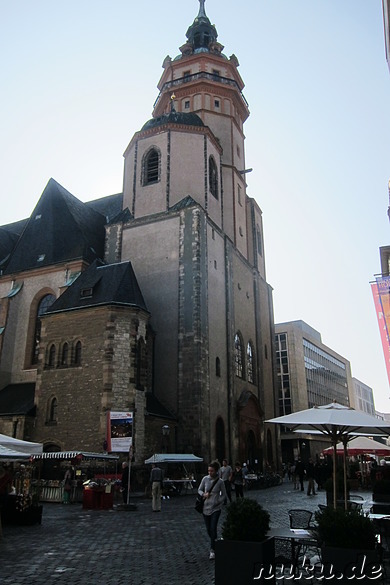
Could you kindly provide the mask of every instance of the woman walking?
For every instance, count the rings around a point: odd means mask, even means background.
[[[198,492],[204,499],[203,517],[210,540],[210,550],[209,559],[215,559],[215,554],[214,550],[217,537],[217,527],[222,508],[227,496],[225,486],[223,480],[219,478],[218,472],[219,470],[219,463],[215,462],[211,462],[208,466],[208,475],[203,477],[199,487]]]

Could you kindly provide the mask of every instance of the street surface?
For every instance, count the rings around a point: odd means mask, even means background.
[[[162,513],[152,513],[151,500],[133,496],[130,500],[138,505],[137,511],[99,510],[83,510],[81,504],[66,505],[53,503],[44,504],[42,524],[31,526],[3,526],[3,538],[0,542],[0,585],[48,585],[65,583],[75,585],[206,585],[214,583],[214,562],[209,560],[209,542],[202,516],[194,511],[195,491],[193,495],[184,495],[162,500]],[[313,511],[318,509],[318,503],[325,503],[325,492],[320,492],[315,496],[307,496],[305,492],[294,490],[291,481],[276,487],[246,491],[245,496],[257,500],[271,514],[271,526],[288,528],[289,524],[287,511],[291,508],[305,508]],[[370,501],[371,493],[358,492]],[[220,534],[225,510],[218,525]]]

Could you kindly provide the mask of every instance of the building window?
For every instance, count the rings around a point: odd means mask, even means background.
[[[67,366],[68,364],[68,358],[69,348],[68,343],[64,343],[62,350],[61,363],[62,366]]]
[[[217,200],[218,198],[218,173],[216,164],[214,159],[211,155],[209,158],[209,187],[212,194]]]
[[[235,373],[238,378],[244,379],[244,368],[243,349],[243,345],[241,335],[237,332],[234,339],[234,353]]]
[[[57,399],[54,397],[50,400],[49,404],[48,413],[48,422],[51,423],[57,423],[57,411],[58,403]]]
[[[242,190],[241,185],[238,184],[237,187],[237,196],[238,202],[242,207]]]
[[[53,343],[50,347],[48,357],[48,367],[52,367],[51,368],[55,367],[56,349],[54,344]]]
[[[215,69],[213,69],[212,72],[213,77],[216,78],[220,77],[220,71]]]
[[[49,294],[44,296],[38,304],[37,313],[35,321],[34,340],[32,356],[32,364],[37,364],[38,360],[39,346],[41,334],[41,316],[45,314],[56,299],[55,295]]]
[[[214,107],[217,109],[221,108],[220,107],[220,101],[216,99],[215,101],[214,99]]]
[[[188,71],[184,71],[183,74],[184,81],[188,81],[190,79],[191,75],[191,71],[189,69]]]
[[[143,185],[147,185],[155,183],[159,181],[160,169],[160,152],[155,148],[150,149],[144,157],[143,164]]]
[[[218,261],[214,260],[214,268],[217,269],[217,262]]]
[[[80,341],[78,341],[75,346],[74,357],[74,365],[78,366],[81,365],[82,350],[82,346]]]
[[[258,254],[262,255],[262,240],[261,233],[259,225],[256,225],[256,238],[257,250]]]
[[[221,372],[220,359],[219,357],[216,357],[216,376],[219,377],[221,376]]]
[[[185,109],[189,109],[190,107],[190,101],[188,100],[186,100],[184,105]]]
[[[255,383],[254,370],[254,354],[253,347],[251,343],[252,342],[248,342],[247,349],[247,381],[253,384]]]

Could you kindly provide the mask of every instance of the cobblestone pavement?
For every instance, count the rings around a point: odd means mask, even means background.
[[[150,500],[138,497],[131,500],[137,504],[137,511],[101,510],[83,510],[81,504],[44,504],[42,524],[31,526],[3,526],[3,538],[0,542],[0,585],[45,585],[69,583],[73,585],[91,585],[95,583],[109,585],[206,585],[214,583],[214,563],[208,559],[209,543],[202,517],[194,511],[195,494],[179,496],[162,501],[162,513],[152,513]],[[325,493],[319,492],[317,496],[307,496],[305,492],[294,491],[290,482],[273,488],[247,491],[245,495],[257,500],[270,512],[272,527],[288,527],[287,510],[294,507],[316,510],[319,503],[325,503]],[[219,526],[219,534],[223,519],[223,514]]]

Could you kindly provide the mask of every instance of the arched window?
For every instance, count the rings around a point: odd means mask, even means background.
[[[220,359],[218,356],[216,359],[216,376],[219,377],[221,376]]]
[[[234,341],[234,350],[235,372],[236,376],[244,380],[244,366],[243,345],[240,333],[236,333]]]
[[[148,151],[144,157],[143,164],[143,185],[147,185],[155,183],[159,181],[160,177],[160,156],[159,151],[155,148],[153,148]]]
[[[81,365],[82,350],[82,346],[80,341],[78,341],[75,346],[74,355],[74,364],[77,365]]]
[[[262,255],[262,240],[260,228],[258,224],[256,226],[256,236],[257,250],[258,254]]]
[[[218,173],[216,164],[214,159],[211,155],[209,158],[209,188],[213,196],[217,199],[218,199]]]
[[[41,300],[38,305],[36,317],[35,322],[34,335],[34,339],[32,355],[32,364],[37,364],[38,360],[39,346],[41,335],[41,316],[46,313],[51,305],[56,299],[55,295],[49,294],[44,296]]]
[[[69,348],[68,343],[65,342],[62,349],[61,364],[63,366],[67,366],[68,364],[68,358]]]
[[[251,384],[255,383],[254,356],[254,351],[251,342],[248,342],[247,347],[247,378],[248,382],[253,383]]]
[[[48,411],[48,422],[57,422],[57,408],[58,404],[57,399],[54,397],[50,399]]]
[[[48,365],[49,367],[53,367],[55,366],[56,350],[55,346],[53,343],[50,347],[49,351],[48,360]]]

